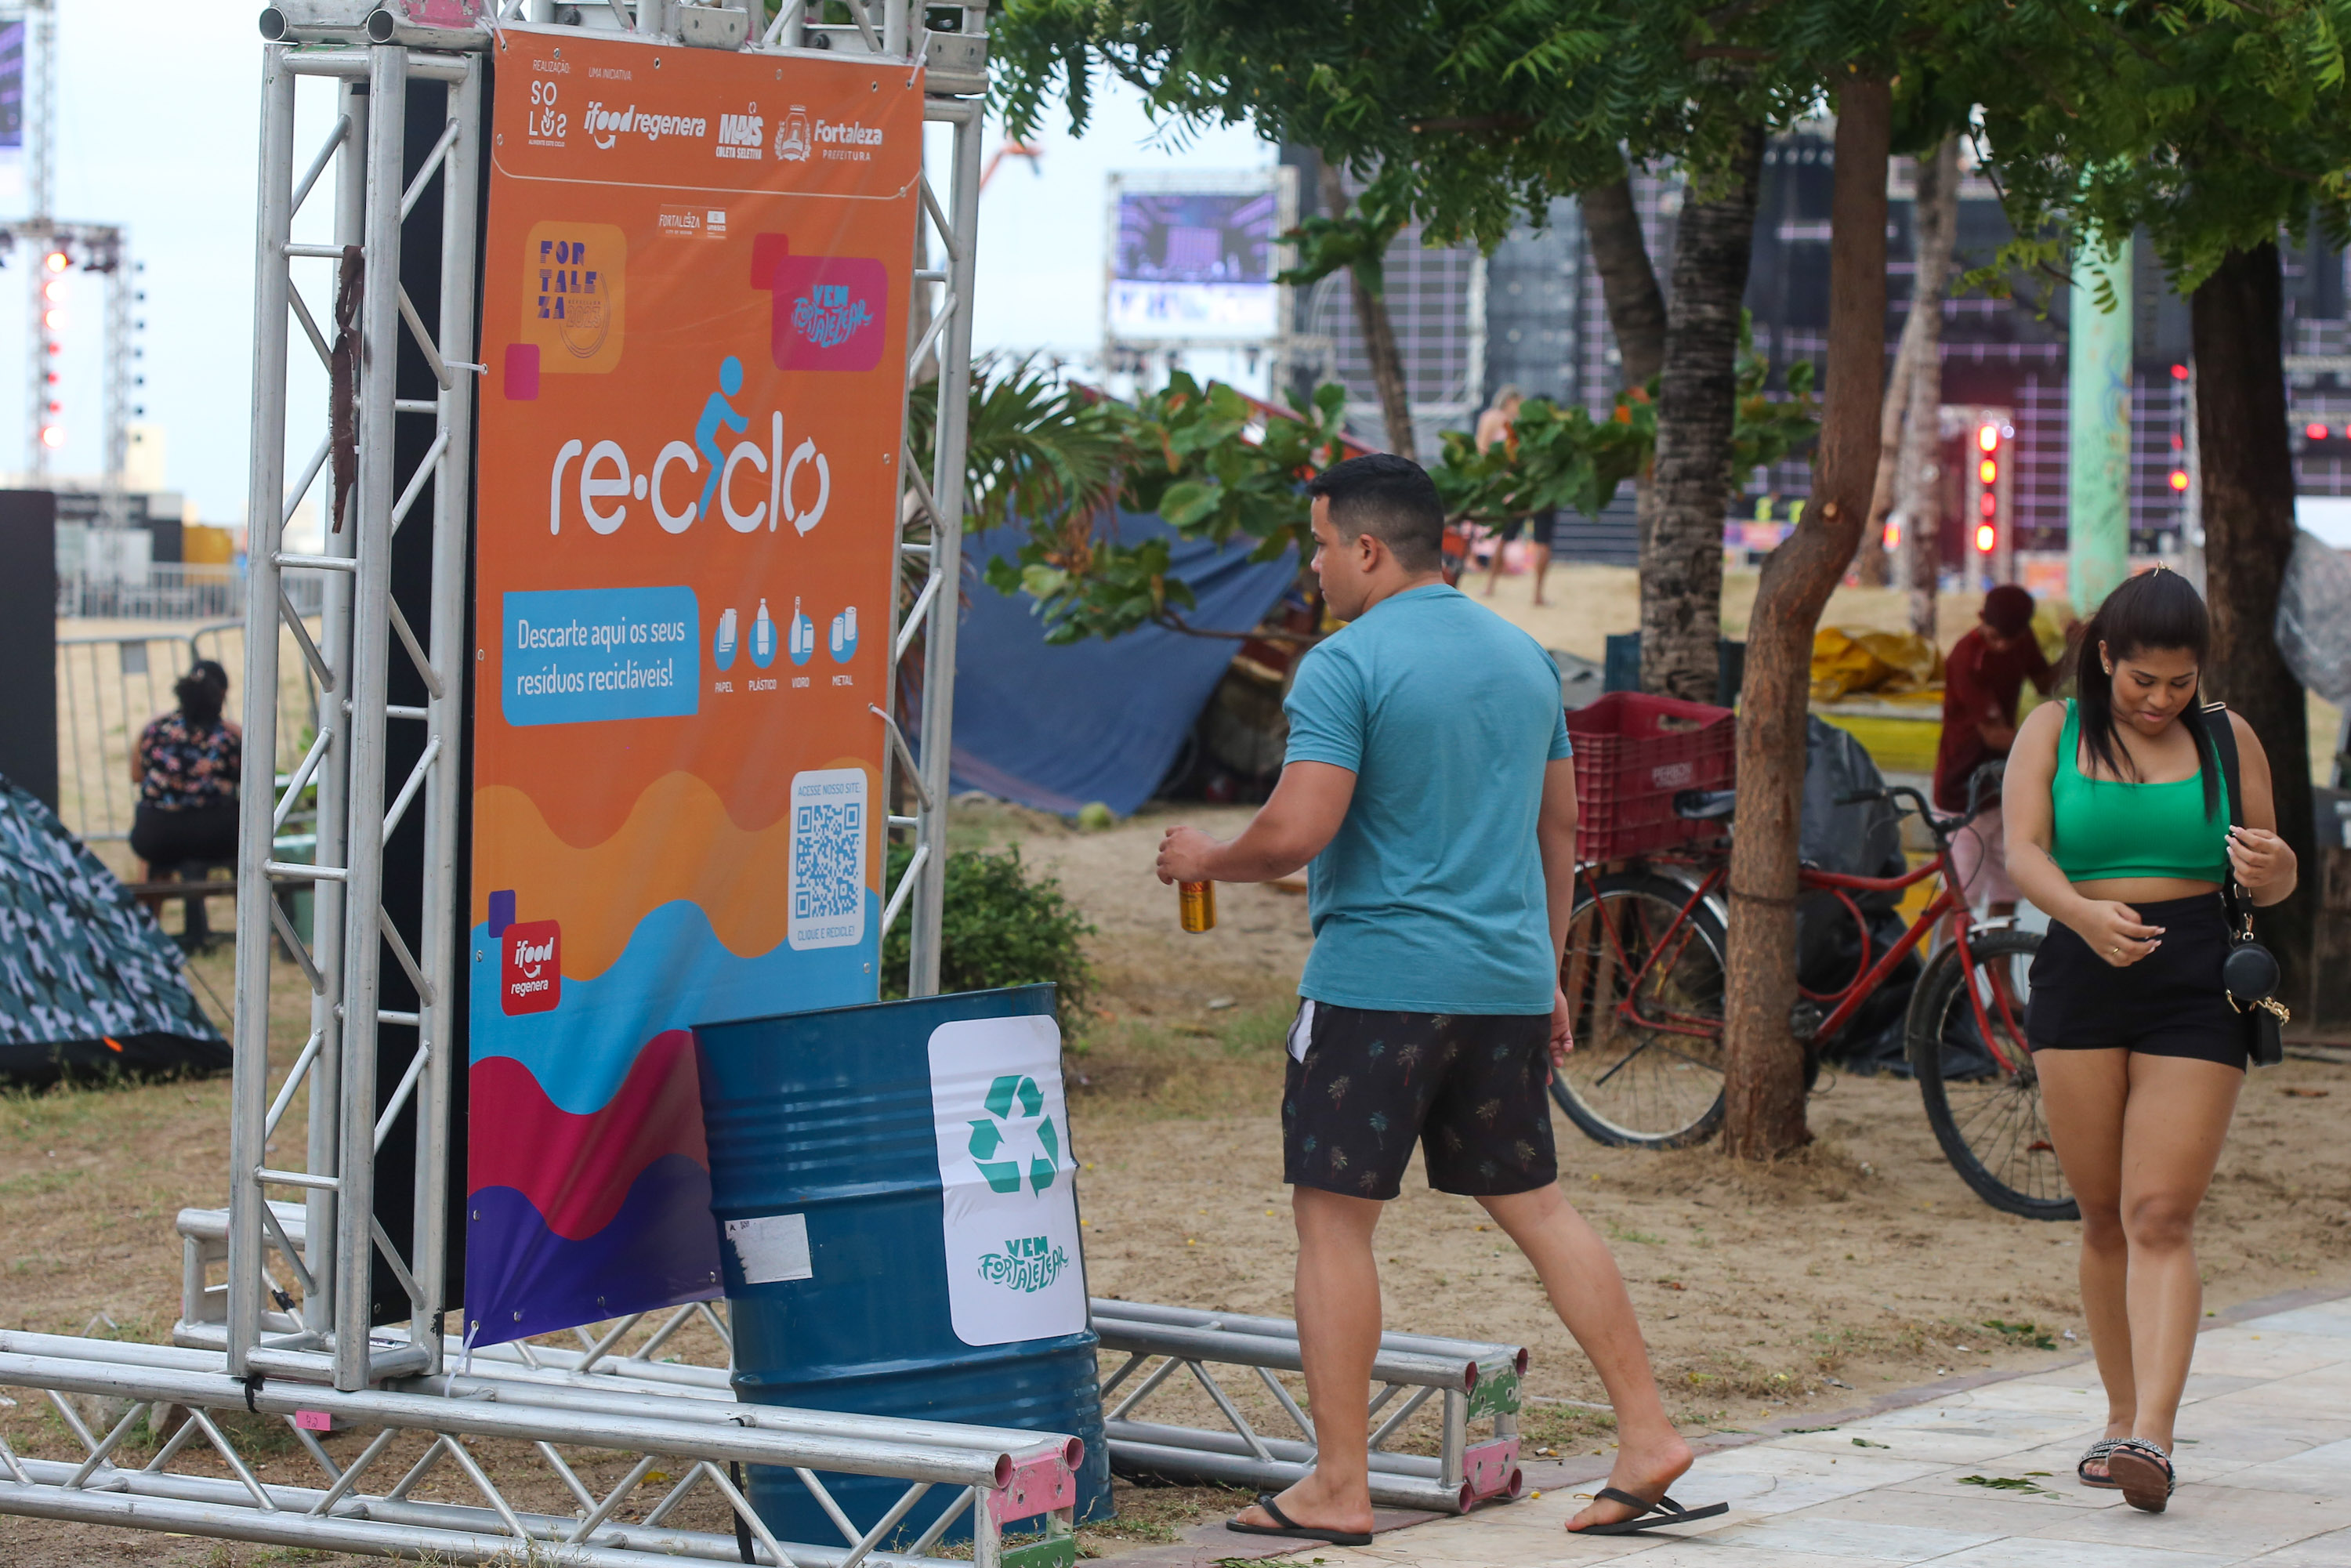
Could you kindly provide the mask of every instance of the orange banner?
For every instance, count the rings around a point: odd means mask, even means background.
[[[719,53],[554,30],[505,29],[498,43],[483,317],[476,569],[467,1333],[484,1344],[717,1293],[717,1257],[693,1060],[681,1033],[697,1022],[868,1000],[875,995],[882,838],[877,829],[892,567],[923,125],[921,73],[877,62]]]

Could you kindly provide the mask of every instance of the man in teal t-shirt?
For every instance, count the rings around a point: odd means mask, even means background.
[[[1319,1443],[1313,1474],[1231,1521],[1234,1531],[1348,1544],[1369,1541],[1368,1387],[1382,1324],[1373,1233],[1417,1145],[1435,1188],[1475,1197],[1528,1256],[1565,1322],[1601,1374],[1618,1417],[1619,1451],[1608,1485],[1568,1528],[1610,1534],[1725,1511],[1721,1506],[1684,1514],[1663,1494],[1692,1459],[1662,1408],[1628,1294],[1605,1245],[1559,1191],[1547,1085],[1572,1046],[1567,1004],[1555,977],[1573,901],[1575,785],[1556,665],[1535,642],[1444,582],[1438,564],[1444,514],[1433,482],[1409,459],[1378,454],[1338,464],[1311,483],[1316,570],[1331,612],[1351,623],[1305,653],[1286,705],[1290,734],[1281,781],[1249,827],[1228,844],[1190,827],[1169,830],[1157,858],[1162,881],[1272,881],[1311,862],[1310,913],[1316,941],[1301,978],[1283,1103],[1284,1157],[1300,1243],[1295,1309]]]

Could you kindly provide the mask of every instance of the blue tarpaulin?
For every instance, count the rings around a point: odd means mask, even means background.
[[[952,773],[954,784],[1047,811],[1068,815],[1096,800],[1127,815],[1149,799],[1174,762],[1191,727],[1239,646],[1231,637],[1198,637],[1148,625],[1107,643],[1095,639],[1063,646],[1047,645],[1032,601],[974,581],[958,637]],[[1172,572],[1193,585],[1200,603],[1185,619],[1196,627],[1233,632],[1253,629],[1295,580],[1298,562],[1290,553],[1271,563],[1249,563],[1249,541],[1225,548],[1182,540],[1155,516],[1121,512],[1116,528],[1123,544],[1161,536],[1172,538]],[[997,555],[1012,556],[1025,540],[1023,529],[1007,528],[967,537],[965,549],[980,571]]]

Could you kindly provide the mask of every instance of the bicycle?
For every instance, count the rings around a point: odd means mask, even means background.
[[[1899,786],[1847,795],[1839,805],[1907,800],[1936,839],[1936,857],[1899,876],[1878,878],[1802,868],[1800,887],[1833,894],[1859,927],[1860,956],[1853,980],[1833,992],[1802,991],[1792,1024],[1806,1051],[1808,1086],[1821,1052],[1913,950],[1942,925],[1950,937],[1928,960],[1915,987],[1905,1020],[1905,1050],[1939,1146],[1966,1184],[1995,1208],[2042,1220],[2079,1218],[2049,1137],[2024,1026],[2027,972],[2042,936],[2007,921],[1977,922],[1957,893],[1950,842],[1972,815],[1976,779],[1966,816],[1939,817],[1917,789]],[[1728,852],[1718,843],[1583,868],[1560,979],[1573,1015],[1576,1049],[1551,1085],[1554,1100],[1581,1130],[1602,1145],[1667,1149],[1700,1144],[1717,1132],[1724,1111],[1723,1005]],[[1900,938],[1876,956],[1855,894],[1900,892],[1939,874],[1943,886]],[[1684,819],[1728,821],[1733,792],[1692,790],[1675,799]]]

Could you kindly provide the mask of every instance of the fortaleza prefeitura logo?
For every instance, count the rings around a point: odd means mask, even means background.
[[[1049,1237],[1040,1236],[1006,1239],[1002,1251],[983,1254],[977,1263],[981,1279],[1025,1293],[1034,1293],[1050,1287],[1069,1262],[1066,1249],[1050,1243]]]

